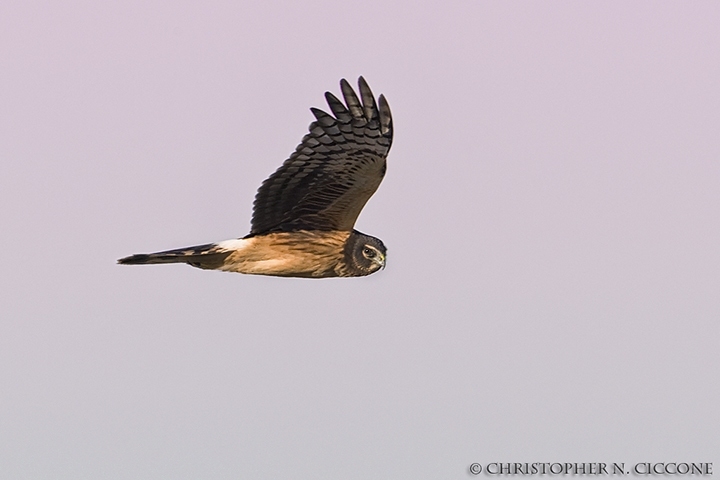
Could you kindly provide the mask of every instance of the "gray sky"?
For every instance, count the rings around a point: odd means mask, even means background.
[[[0,8],[0,246],[5,255],[0,278],[0,479],[269,479],[467,478],[471,462],[720,462],[720,161],[720,5],[716,2],[338,2],[334,1],[196,2],[49,2],[4,0]],[[203,271],[183,266],[120,267],[114,261],[125,255],[224,240],[247,234],[256,187],[293,151],[313,118],[308,107],[325,107],[322,93],[362,74],[392,108],[396,131],[387,177],[358,220],[357,229],[382,239],[389,248],[388,269],[369,278],[317,280],[267,278]]]

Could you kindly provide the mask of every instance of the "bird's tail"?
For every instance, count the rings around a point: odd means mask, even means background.
[[[197,268],[208,269],[216,269],[222,266],[227,256],[232,252],[222,248],[219,248],[217,244],[206,244],[204,245],[196,246],[147,254],[135,254],[118,260],[119,264],[131,265],[150,264],[181,263],[186,263]]]

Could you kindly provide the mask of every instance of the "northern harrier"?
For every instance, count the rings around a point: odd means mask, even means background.
[[[359,77],[360,100],[347,81],[343,79],[340,84],[345,104],[328,91],[325,96],[333,116],[316,108],[310,109],[316,118],[294,153],[260,187],[255,198],[250,232],[246,237],[221,242],[148,254],[138,254],[117,260],[121,264],[185,263],[198,268],[253,274],[312,278],[366,276],[385,267],[386,248],[381,240],[356,231],[353,227],[363,207],[378,187],[386,171],[386,158],[392,142],[393,129],[390,108],[381,94],[377,103],[366,81]]]

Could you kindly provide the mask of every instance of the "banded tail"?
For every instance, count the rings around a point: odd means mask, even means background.
[[[222,266],[226,258],[233,252],[214,243],[147,254],[137,254],[122,258],[118,260],[118,264],[132,265],[149,264],[185,263],[198,268],[207,269],[216,269]]]

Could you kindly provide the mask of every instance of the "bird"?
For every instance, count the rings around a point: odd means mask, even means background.
[[[315,108],[310,109],[315,118],[301,142],[287,160],[260,185],[254,201],[250,233],[244,237],[201,245],[146,254],[136,254],[117,260],[124,265],[182,263],[202,269],[283,277],[319,278],[368,276],[386,267],[387,248],[380,239],[357,231],[354,227],[361,210],[380,185],[387,168],[387,156],[392,144],[393,124],[389,106],[383,94],[376,100],[365,79],[361,75],[358,80],[359,97],[345,78],[339,82],[344,102],[328,91],[324,94],[331,113]]]

